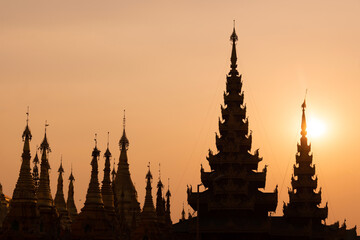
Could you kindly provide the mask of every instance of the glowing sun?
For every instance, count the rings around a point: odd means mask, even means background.
[[[308,136],[311,138],[316,138],[320,137],[325,134],[326,130],[326,124],[322,121],[319,119],[312,117],[307,120],[307,128]]]

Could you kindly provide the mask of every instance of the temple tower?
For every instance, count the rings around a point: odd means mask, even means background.
[[[67,203],[66,201],[67,210],[68,210],[71,221],[75,221],[74,220],[77,216],[78,215],[77,210],[74,199],[74,186],[73,181],[74,183],[75,179],[72,172],[72,167],[71,169],[71,173],[69,177],[69,181],[68,192]]]
[[[160,240],[167,240],[172,238],[169,233],[169,227],[165,225],[164,219],[164,215],[160,216],[160,219],[158,216],[154,206],[152,194],[152,186],[151,186],[153,178],[150,169],[150,162],[148,166],[148,171],[146,175],[146,192],[144,204],[140,217],[140,222],[132,234],[132,239],[137,240],[147,239]]]
[[[171,193],[169,188],[169,184],[168,186],[168,189],[166,193],[166,204],[165,215],[165,219],[166,225],[167,223],[170,227],[172,224],[171,216],[170,205],[170,201]]]
[[[140,204],[137,199],[137,192],[131,178],[130,173],[128,160],[127,153],[129,145],[129,141],[126,135],[125,126],[125,114],[124,112],[123,125],[123,133],[121,138],[119,142],[119,145],[121,153],[119,158],[118,169],[116,173],[114,188],[115,188],[115,199],[117,204],[116,208],[118,212],[118,215],[120,215],[120,206],[123,205],[126,222],[130,225],[134,216],[135,216],[137,222],[140,212]],[[122,193],[124,196],[122,197]]]
[[[15,187],[10,205],[9,212],[5,218],[3,224],[1,239],[6,239],[11,236],[14,239],[38,239],[38,235],[40,232],[40,221],[39,212],[36,205],[37,201],[33,179],[31,174],[30,159],[31,161],[30,146],[30,142],[32,138],[32,135],[28,125],[28,118],[27,120],[26,126],[22,136],[24,142],[21,166],[18,180]]]
[[[232,46],[230,71],[226,78],[226,90],[224,93],[224,106],[221,106],[222,119],[219,119],[219,134],[216,134],[216,142],[217,152],[213,153],[210,149],[207,159],[211,170],[207,173],[201,166],[201,180],[202,184],[205,188],[204,192],[193,191],[192,187],[188,188],[188,203],[197,212],[198,216],[196,220],[192,217],[191,223],[198,221],[196,229],[203,239],[212,239],[239,238],[242,233],[242,236],[252,235],[261,238],[268,234],[268,213],[276,210],[277,202],[277,188],[272,192],[266,192],[262,191],[265,187],[267,169],[258,170],[258,163],[263,160],[259,156],[259,152],[251,153],[252,137],[252,131],[249,132],[249,122],[246,116],[246,107],[244,103],[244,94],[242,90],[242,81],[237,68],[237,63],[236,44],[238,37],[234,28],[230,38]]]
[[[148,171],[146,175],[146,192],[144,204],[141,214],[141,220],[151,220],[156,219],[156,215],[153,201],[152,192],[152,185],[151,187],[153,177],[152,176],[150,169],[150,162],[148,166]]]
[[[57,190],[54,201],[55,205],[56,208],[59,214],[61,230],[64,231],[70,231],[71,224],[71,220],[67,208],[65,201],[63,190],[63,176],[64,170],[62,164],[62,157],[61,160],[60,166],[58,170],[59,175],[58,178]]]
[[[104,174],[103,178],[101,191],[105,209],[107,212],[113,215],[115,214],[114,201],[114,196],[111,184],[110,175],[110,171],[111,171],[110,167],[110,163],[111,153],[109,149],[109,140],[108,142],[106,151],[104,155],[105,161]]]
[[[162,223],[165,223],[165,200],[163,196],[163,192],[162,191],[164,187],[161,180],[160,170],[159,168],[159,179],[157,185],[157,190],[156,207],[156,213],[158,221]],[[159,167],[160,169],[160,164],[159,163]]]
[[[97,147],[96,136],[95,139],[95,146],[92,152],[92,159],[91,164],[92,168],[90,181],[89,186],[87,191],[86,200],[84,206],[79,214],[74,221],[72,225],[72,239],[114,239],[115,235],[115,231],[113,231],[113,227],[105,211],[102,197],[100,189],[100,185],[98,179],[98,160],[100,153]]]
[[[49,173],[50,167],[48,156],[51,151],[47,138],[46,129],[49,124],[45,123],[45,131],[44,138],[40,146],[41,156],[40,173],[40,177],[39,186],[37,192],[37,196],[38,200],[37,204],[40,214],[40,231],[48,237],[48,239],[55,239],[58,235],[60,231],[60,222],[59,215],[54,205],[53,199],[51,194],[50,185]]]
[[[296,163],[293,167],[294,171],[291,181],[292,189],[289,190],[289,203],[283,206],[284,217],[288,219],[291,222],[298,224],[307,225],[310,223],[314,225],[320,225],[322,220],[327,219],[328,211],[327,203],[325,207],[321,208],[319,206],[321,202],[321,189],[316,192],[318,179],[315,176],[315,166],[313,163],[313,155],[310,153],[311,149],[311,144],[308,144],[306,118],[305,114],[306,104],[305,99],[302,108],[301,137],[300,142],[297,146]]]

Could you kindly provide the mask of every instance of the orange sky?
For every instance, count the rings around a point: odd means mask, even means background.
[[[78,209],[82,207],[90,176],[90,165],[94,134],[98,133],[98,145],[103,154],[106,147],[106,135],[110,130],[110,149],[115,157],[119,156],[118,142],[122,132],[122,114],[125,107],[127,118],[127,134],[130,141],[129,156],[130,169],[142,206],[145,192],[145,178],[147,162],[151,162],[154,177],[157,181],[159,162],[164,183],[169,177],[172,194],[172,218],[177,223],[183,203],[186,199],[186,185],[200,183],[200,162],[208,170],[206,155],[209,148],[215,150],[215,136],[225,83],[225,77],[229,70],[231,45],[229,39],[232,29],[232,20],[236,19],[238,42],[238,70],[243,74],[244,90],[250,124],[253,134],[253,151],[259,148],[264,159],[258,168],[269,164],[266,191],[271,191],[279,184],[279,203],[277,214],[282,214],[282,202],[288,202],[287,190],[295,161],[296,145],[300,135],[301,104],[307,88],[308,117],[317,117],[326,123],[327,130],[323,137],[311,139],[316,169],[323,194],[323,204],[329,201],[329,223],[346,218],[349,227],[360,224],[358,203],[360,196],[359,180],[360,160],[358,149],[360,134],[360,2],[356,0],[337,1],[333,0],[303,1],[274,0],[230,1],[139,1],[135,2],[78,0],[74,1],[0,1],[0,133],[0,178],[5,194],[11,195],[18,176],[22,148],[21,135],[25,125],[26,107],[30,105],[30,127],[33,135],[32,156],[43,137],[45,120],[49,122],[48,137],[52,152],[50,156],[52,193],[56,191],[57,168],[62,153],[66,177],[73,163],[75,179],[75,196]],[[99,170],[103,169],[104,159],[101,157]],[[98,178],[102,179],[102,170]]]

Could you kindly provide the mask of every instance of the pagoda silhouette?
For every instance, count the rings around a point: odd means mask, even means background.
[[[186,219],[184,209],[180,221],[172,226],[176,239],[204,239],[208,240],[227,239],[351,239],[357,239],[356,228],[346,229],[346,222],[341,227],[338,222],[332,225],[325,225],[329,207],[318,207],[321,203],[321,189],[317,191],[317,177],[315,177],[315,167],[312,162],[311,146],[308,142],[307,138],[305,110],[306,106],[305,100],[302,106],[301,138],[294,168],[294,175],[291,180],[292,187],[289,191],[290,202],[284,205],[283,211],[284,215],[277,217],[270,216],[276,209],[278,201],[278,194],[277,185],[273,192],[264,192],[259,189],[265,189],[267,166],[259,172],[258,163],[263,160],[259,156],[259,150],[251,154],[252,135],[248,128],[249,122],[246,116],[246,107],[244,103],[244,94],[242,90],[242,79],[237,69],[236,43],[238,39],[234,28],[230,38],[232,46],[230,71],[226,78],[226,90],[224,94],[224,104],[221,108],[222,119],[219,119],[219,134],[216,134],[216,154],[210,150],[207,159],[211,170],[207,172],[200,166],[201,182],[195,191],[191,186],[187,188],[188,204],[196,211],[197,216]],[[203,192],[198,191],[201,185],[206,188]]]
[[[72,169],[69,178],[67,201],[65,201],[62,157],[58,172],[57,190],[53,200],[50,187],[50,166],[49,155],[51,151],[48,141],[45,122],[45,133],[40,148],[41,162],[36,151],[32,171],[30,165],[31,161],[30,144],[32,137],[28,122],[28,111],[25,130],[22,135],[23,143],[22,161],[17,182],[11,199],[5,195],[0,184],[0,240],[167,240],[246,240],[283,240],[287,239],[308,240],[334,240],[357,239],[356,227],[348,229],[345,222],[340,225],[339,221],[331,225],[326,224],[329,209],[327,203],[323,207],[321,196],[322,192],[318,185],[311,147],[307,138],[306,111],[306,101],[302,105],[301,137],[298,145],[289,192],[289,202],[283,204],[283,216],[271,216],[278,206],[278,190],[277,185],[272,192],[264,191],[266,185],[267,167],[259,170],[259,164],[262,160],[258,150],[252,151],[252,133],[249,129],[249,122],[247,117],[242,88],[242,78],[237,69],[236,43],[238,39],[234,28],[229,40],[232,44],[230,71],[226,78],[226,90],[224,94],[224,104],[221,108],[221,119],[219,119],[219,132],[215,137],[217,152],[209,151],[207,159],[211,171],[205,171],[202,165],[200,171],[201,182],[194,190],[191,186],[187,188],[187,202],[195,212],[186,218],[184,206],[178,223],[172,223],[170,212],[170,190],[165,191],[160,172],[156,187],[156,203],[154,204],[152,192],[153,176],[150,170],[150,161],[146,175],[146,192],[143,207],[140,207],[135,186],[132,181],[127,153],[130,144],[125,131],[125,112],[123,122],[123,131],[119,142],[120,154],[117,169],[115,163],[111,172],[111,154],[108,140],[104,158],[103,181],[99,182],[100,151],[95,135],[95,145],[91,154],[91,173],[84,206],[78,214],[74,199],[75,191],[74,185],[75,181]],[[200,186],[206,188],[200,192]]]

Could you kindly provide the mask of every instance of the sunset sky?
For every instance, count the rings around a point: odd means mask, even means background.
[[[314,0],[292,1],[287,0],[195,1],[97,1],[93,0],[59,1],[10,1],[2,0],[0,5],[0,180],[5,194],[11,196],[18,177],[21,161],[22,144],[21,137],[26,121],[26,108],[30,107],[29,125],[33,135],[31,144],[32,158],[43,137],[45,119],[49,124],[47,132],[50,146],[51,188],[53,196],[56,192],[57,172],[62,155],[66,180],[72,164],[75,178],[75,198],[78,210],[82,208],[89,182],[91,154],[94,144],[94,133],[98,134],[98,147],[102,151],[99,163],[99,179],[102,181],[107,132],[110,131],[110,150],[118,163],[119,151],[118,142],[122,133],[123,110],[126,109],[126,129],[130,144],[128,153],[131,175],[137,189],[140,203],[143,207],[145,188],[145,177],[148,161],[154,176],[153,189],[158,178],[159,163],[161,163],[161,176],[165,186],[169,177],[172,194],[172,220],[177,223],[183,205],[192,212],[186,201],[186,186],[200,184],[200,163],[209,171],[206,156],[209,148],[215,151],[215,141],[226,78],[230,65],[231,44],[229,40],[235,18],[237,35],[238,70],[243,76],[243,87],[253,139],[252,152],[259,148],[263,160],[259,166],[259,170],[268,165],[267,181],[265,191],[272,191],[279,185],[279,199],[276,215],[282,215],[282,202],[288,202],[288,189],[295,159],[296,145],[300,137],[301,106],[307,89],[307,115],[309,123],[316,118],[324,132],[310,138],[320,187],[322,187],[322,207],[328,201],[329,211],[328,223],[347,219],[348,228],[360,224],[360,153],[360,0]],[[64,190],[67,198],[67,179]]]

